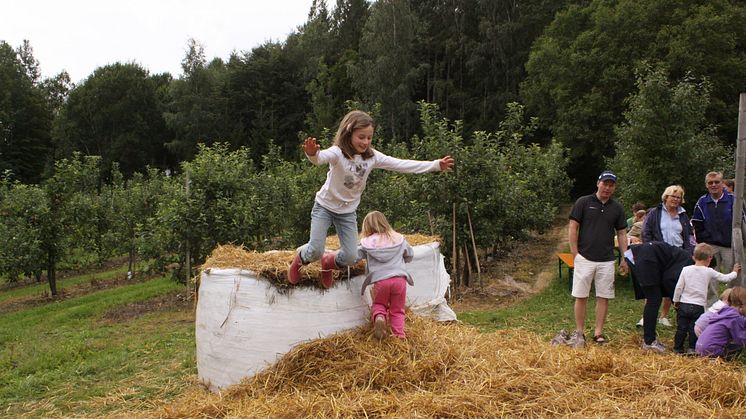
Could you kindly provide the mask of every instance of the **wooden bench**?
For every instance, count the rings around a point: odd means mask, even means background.
[[[558,264],[559,278],[562,279],[562,266],[563,264],[568,267],[569,285],[569,289],[572,290],[572,284],[574,265],[574,259],[572,253],[556,253],[558,260]]]

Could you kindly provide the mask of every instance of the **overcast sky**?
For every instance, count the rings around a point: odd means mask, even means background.
[[[30,41],[35,57],[40,63],[43,77],[51,77],[66,69],[75,84],[91,75],[96,68],[116,62],[136,62],[153,73],[170,72],[175,78],[181,74],[181,62],[185,55],[189,38],[194,38],[204,46],[208,61],[215,57],[227,60],[232,50],[247,51],[268,41],[282,41],[299,26],[305,23],[312,0],[40,0],[3,0],[0,9],[0,38],[16,49],[25,38]]]

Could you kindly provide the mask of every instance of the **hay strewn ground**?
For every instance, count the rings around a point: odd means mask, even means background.
[[[695,417],[746,418],[746,370],[741,366],[708,359],[646,353],[639,350],[639,336],[630,336],[614,347],[592,347],[582,350],[550,346],[542,337],[516,329],[492,334],[482,334],[473,328],[457,324],[442,324],[409,315],[406,341],[390,338],[380,343],[372,337],[369,328],[362,328],[300,345],[262,373],[220,394],[214,394],[196,387],[180,398],[151,412],[151,416],[164,417],[435,417],[484,417],[507,416],[540,417],[554,416],[613,417]]]
[[[239,268],[252,271],[259,276],[267,279],[280,289],[295,286],[317,286],[319,281],[321,267],[319,261],[308,264],[301,269],[302,279],[298,285],[290,285],[287,281],[287,269],[292,261],[294,254],[294,250],[273,251],[261,253],[249,251],[242,246],[228,245],[218,245],[202,266],[201,271],[213,268]],[[414,235],[405,235],[408,242],[413,246],[431,243],[440,241],[437,236]],[[365,262],[362,261],[350,268],[350,276],[359,275],[365,273]],[[339,249],[339,241],[337,236],[329,236],[326,242],[326,248],[330,250]],[[348,271],[345,269],[333,271],[335,280],[347,279]]]

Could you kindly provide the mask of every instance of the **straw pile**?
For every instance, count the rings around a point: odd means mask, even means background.
[[[213,268],[235,268],[249,270],[253,272],[259,277],[267,279],[281,289],[291,287],[287,280],[287,269],[292,261],[295,250],[273,251],[261,253],[253,251],[249,251],[242,246],[228,245],[218,245],[200,268],[203,272]],[[320,262],[316,261],[301,268],[302,278],[298,286],[317,286],[319,281],[321,268]],[[405,235],[408,242],[413,246],[431,243],[440,241],[437,236],[414,235]],[[365,270],[365,262],[361,261],[350,268],[349,275],[354,276],[364,274]],[[337,236],[329,236],[326,241],[326,249],[335,250],[339,249],[339,241]],[[347,269],[333,271],[335,281],[346,279],[348,274]]]
[[[371,337],[369,326],[299,345],[268,369],[220,394],[213,394],[195,387],[179,398],[149,414],[159,417],[451,417],[455,418],[510,416],[537,417],[557,416],[632,417],[746,417],[746,369],[740,365],[708,359],[646,353],[639,349],[639,337],[630,335],[606,347],[592,347],[582,350],[550,346],[544,338],[517,329],[484,334],[464,325],[438,323],[415,316],[407,316],[407,340],[389,338],[381,342]]]

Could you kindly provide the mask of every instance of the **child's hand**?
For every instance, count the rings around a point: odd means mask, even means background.
[[[317,153],[320,149],[320,145],[316,142],[316,139],[312,137],[307,137],[304,142],[303,147],[305,154],[309,156],[313,156],[317,154]]]
[[[734,264],[733,268],[733,272],[739,272],[741,268],[740,264],[736,263],[737,264]]]
[[[679,310],[681,302],[680,304],[680,302],[677,302],[673,303],[673,305],[675,310]]]
[[[445,156],[439,160],[440,168],[441,171],[450,171],[454,165],[454,159],[450,156]]]

